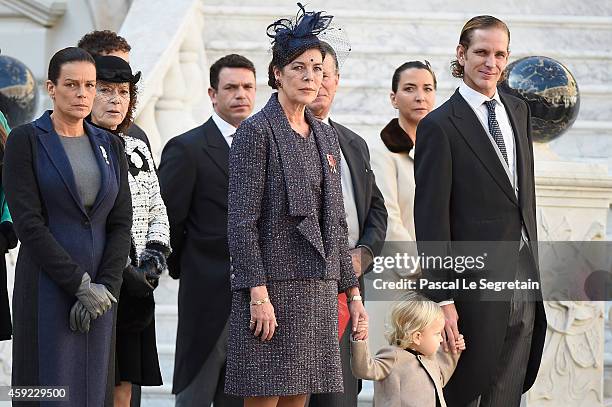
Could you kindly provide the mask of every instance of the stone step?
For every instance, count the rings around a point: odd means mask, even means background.
[[[342,67],[342,72],[346,78],[354,79],[389,80],[396,67],[409,60],[418,59],[427,59],[436,73],[440,82],[452,81],[452,77],[448,68],[453,58],[454,46],[446,48],[433,47],[393,46],[373,46],[359,48],[355,47]],[[543,55],[556,59],[564,64],[576,78],[579,86],[594,86],[612,83],[612,69],[608,69],[612,61],[612,51],[548,50],[542,49],[537,52],[528,52],[520,49],[512,54],[511,61],[530,55]],[[208,61],[213,61],[229,53],[238,53],[244,55],[253,61],[259,74],[267,77],[267,70],[271,57],[268,44],[258,41],[245,41],[239,42],[220,40],[211,40],[206,43]]]
[[[349,9],[345,0],[314,0],[307,3],[307,10],[326,10],[333,15],[341,15],[354,10],[368,10],[372,13],[385,13],[392,17],[399,14],[424,15],[439,14],[440,9],[447,13],[460,14],[469,17],[486,12],[501,18],[510,19],[510,16],[517,16],[527,20],[530,16],[539,15],[554,16],[570,18],[577,15],[592,16],[609,16],[612,8],[609,2],[590,0],[569,0],[561,2],[551,1],[513,2],[489,2],[485,3],[481,0],[466,0],[459,2],[450,2],[446,0],[433,0],[421,2],[385,0],[351,0]],[[295,2],[289,2],[285,0],[266,0],[264,7],[276,16],[294,15],[296,11]],[[230,8],[225,0],[203,0],[204,11],[209,13],[212,8]],[[240,2],[241,6],[259,9],[262,3],[256,0],[244,0]],[[362,17],[367,21],[368,13]]]
[[[333,9],[325,7],[326,10],[334,11],[335,20],[346,32],[354,49],[369,46],[379,47],[380,45],[401,47],[410,46],[425,49],[429,47],[439,47],[443,49],[454,49],[462,26],[473,14],[462,12],[453,12],[444,7],[445,12],[429,12],[374,10],[369,5],[361,10],[356,3],[350,10],[345,7]],[[594,15],[582,16],[562,16],[529,14],[521,15],[515,13],[503,17],[511,28],[511,47],[531,54],[546,51],[566,52],[573,49],[601,52],[600,44],[612,42],[612,18]],[[219,32],[228,33],[227,40],[236,41],[248,41],[259,40],[264,43],[270,43],[266,33],[266,27],[278,17],[295,15],[296,8],[290,7],[204,6],[204,39],[217,38]],[[310,3],[308,8],[315,7]]]
[[[164,386],[154,387],[143,387],[141,395],[141,407],[174,407],[175,402],[175,396],[171,392],[171,386],[165,385]]]
[[[174,305],[162,305],[156,304],[156,310],[155,314],[156,322],[156,335],[158,344],[169,344],[174,346],[176,339],[177,321],[177,307]]]
[[[172,386],[172,382],[174,369],[174,354],[175,348],[174,344],[158,344],[158,354],[162,376],[164,386]]]

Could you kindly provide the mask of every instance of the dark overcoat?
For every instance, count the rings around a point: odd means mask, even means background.
[[[474,112],[457,90],[449,100],[426,116],[418,125],[415,158],[415,172],[416,188],[414,213],[417,239],[421,250],[423,242],[441,241],[504,242],[516,242],[516,249],[504,259],[504,264],[494,271],[500,280],[513,280],[518,266],[518,248],[523,224],[530,240],[530,247],[537,264],[537,235],[534,169],[530,117],[527,105],[520,99],[500,92],[500,97],[508,114],[515,138],[518,197],[513,188],[485,130]],[[459,331],[470,341],[467,350],[462,353],[457,369],[445,389],[445,396],[449,405],[465,405],[487,389],[494,376],[506,333],[510,311],[510,301],[463,301],[456,298],[457,292],[441,291],[429,295],[437,302],[454,298],[459,318]],[[542,302],[536,304],[536,316],[529,360],[523,390],[527,391],[533,385],[540,365],[546,330],[546,319]]]
[[[211,117],[202,125],[171,139],[163,150],[159,172],[161,193],[167,208],[170,227],[172,253],[168,259],[169,274],[174,278],[180,278],[178,305],[178,320],[173,387],[173,393],[180,393],[195,378],[217,341],[229,317],[231,301],[229,253],[227,239],[228,166],[229,146]]]
[[[112,349],[115,308],[93,321],[88,334],[74,333],[69,327],[69,314],[83,274],[87,271],[93,282],[104,284],[118,299],[124,266],[130,250],[131,204],[125,156],[120,141],[111,134],[85,123],[85,129],[100,169],[101,185],[95,202],[90,211],[84,209],[78,192],[70,163],[51,121],[49,111],[37,120],[14,129],[9,136],[6,147],[3,180],[17,235],[22,242],[16,266],[13,298],[14,328],[12,385],[69,386],[70,402],[57,405],[74,407],[112,405],[114,353]]]

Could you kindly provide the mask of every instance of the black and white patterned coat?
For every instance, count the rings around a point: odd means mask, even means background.
[[[170,251],[170,239],[169,224],[165,205],[161,196],[158,179],[151,153],[144,141],[123,134],[119,134],[125,145],[125,151],[128,163],[128,177],[132,200],[133,214],[133,222],[131,231],[132,239],[132,264],[139,265],[146,257],[147,247],[153,247],[158,251],[162,251],[166,256]]]

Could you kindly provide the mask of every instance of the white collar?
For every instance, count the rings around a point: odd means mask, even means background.
[[[220,117],[217,113],[213,111],[212,116],[212,118],[217,127],[221,133],[225,138],[229,137],[235,133],[237,128],[228,123]]]
[[[328,115],[326,118],[325,116],[325,118],[321,120],[321,122],[326,124],[329,125],[330,125],[330,120]]]
[[[470,87],[464,82],[462,81],[459,87],[459,92],[469,105],[475,110],[480,109],[484,102],[491,100],[496,100],[499,105],[503,106],[497,89],[492,99],[475,90]]]

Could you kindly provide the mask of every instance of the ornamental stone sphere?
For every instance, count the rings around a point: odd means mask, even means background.
[[[506,79],[500,83],[500,89],[505,92],[521,98],[528,104],[531,111],[532,136],[534,141],[544,143],[557,138],[569,129],[575,121],[578,114],[580,103],[580,97],[577,82],[569,70],[561,63],[551,58],[540,56],[528,56],[520,59],[508,65],[506,69]]]
[[[30,69],[20,61],[9,56],[4,55],[0,55],[0,109],[4,114],[11,128],[32,121],[37,107],[38,93],[36,81]]]

